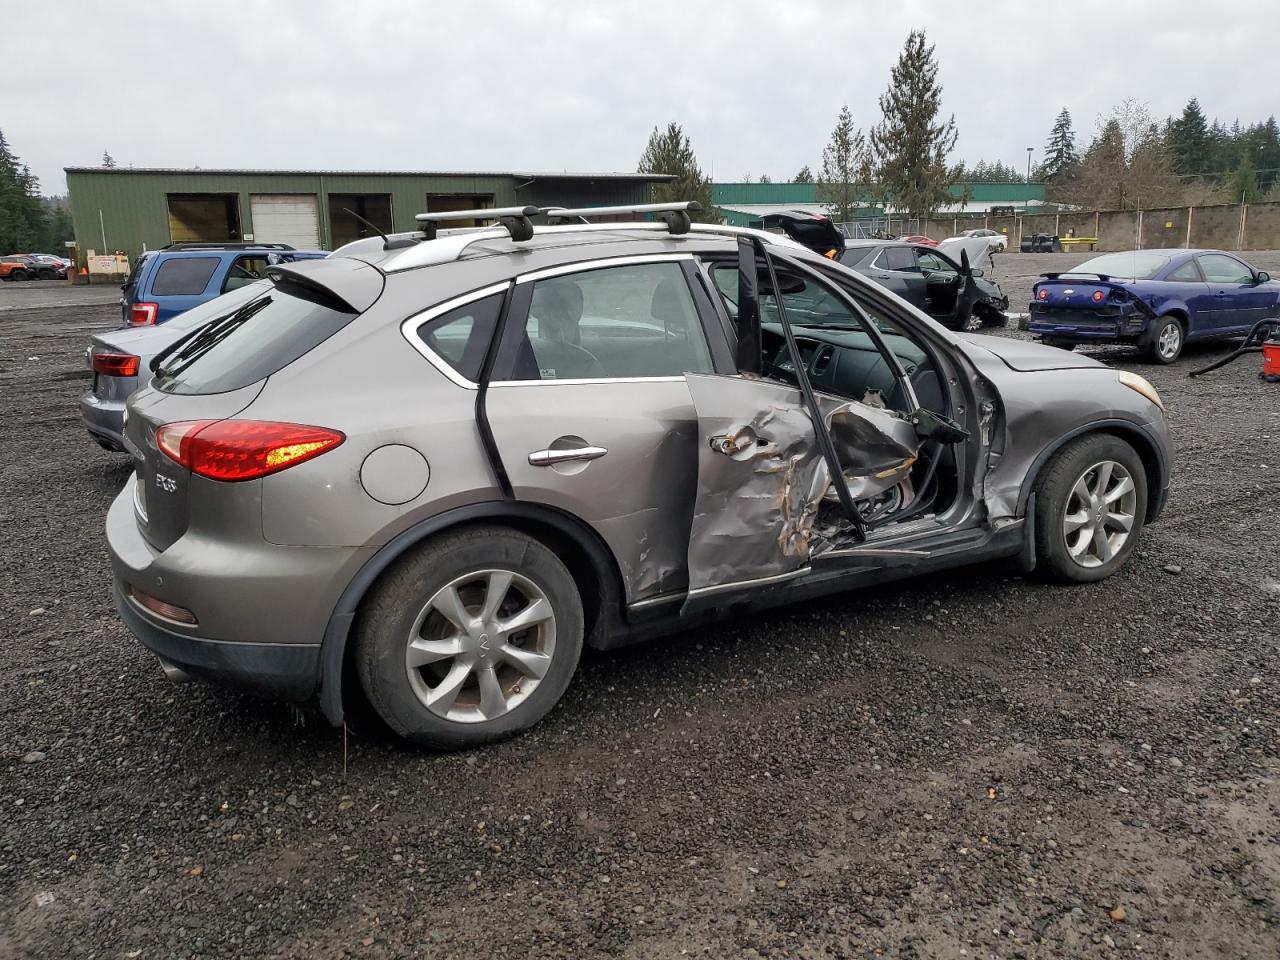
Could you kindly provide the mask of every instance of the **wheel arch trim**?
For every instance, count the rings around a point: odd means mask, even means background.
[[[1117,417],[1083,424],[1060,436],[1040,452],[1032,462],[1023,479],[1017,502],[1017,516],[1025,516],[1037,480],[1048,461],[1069,443],[1082,436],[1095,433],[1114,435],[1131,443],[1143,463],[1148,482],[1147,522],[1153,520],[1163,505],[1161,494],[1163,480],[1169,474],[1169,465],[1164,453],[1142,424]]]
[[[553,507],[518,501],[493,500],[464,505],[424,519],[403,531],[384,545],[357,571],[341,594],[331,613],[322,638],[319,663],[318,696],[321,712],[334,727],[341,727],[344,721],[343,692],[345,660],[352,626],[361,603],[371,587],[392,564],[409,550],[430,537],[462,525],[480,522],[532,524],[550,528],[573,543],[588,558],[602,580],[616,579],[615,583],[601,583],[600,618],[617,621],[621,613],[608,607],[612,599],[621,596],[621,575],[614,557],[596,533],[582,521]]]

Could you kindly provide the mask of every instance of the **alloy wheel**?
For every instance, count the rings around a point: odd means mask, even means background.
[[[1063,519],[1062,528],[1069,555],[1081,567],[1098,567],[1108,562],[1124,548],[1135,521],[1137,498],[1137,490],[1132,476],[1124,465],[1114,460],[1107,460],[1095,464],[1084,471],[1072,486]]]
[[[436,592],[417,615],[406,644],[405,663],[412,690],[430,712],[450,721],[472,723],[492,720],[514,710],[531,695],[551,666],[555,648],[556,614],[545,592],[531,580],[510,570],[488,569],[460,575]]]
[[[1160,331],[1157,343],[1157,350],[1161,358],[1167,361],[1172,361],[1178,354],[1181,348],[1182,333],[1180,325],[1176,322],[1169,322]]]

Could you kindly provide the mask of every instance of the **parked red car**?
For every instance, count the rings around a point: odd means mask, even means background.
[[[924,235],[906,235],[898,238],[901,241],[913,244],[938,248],[938,242]]]

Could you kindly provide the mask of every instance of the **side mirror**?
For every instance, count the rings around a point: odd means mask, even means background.
[[[1264,271],[1259,271],[1255,276],[1255,283],[1261,284],[1270,281],[1271,279],[1270,275]]]
[[[979,268],[975,268],[970,271],[970,276],[975,277],[984,277],[984,271]]]

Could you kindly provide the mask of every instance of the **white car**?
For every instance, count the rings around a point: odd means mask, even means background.
[[[993,252],[1004,252],[1009,244],[1007,235],[988,228],[977,228],[963,231],[956,237],[952,239],[986,238],[989,249]]]

